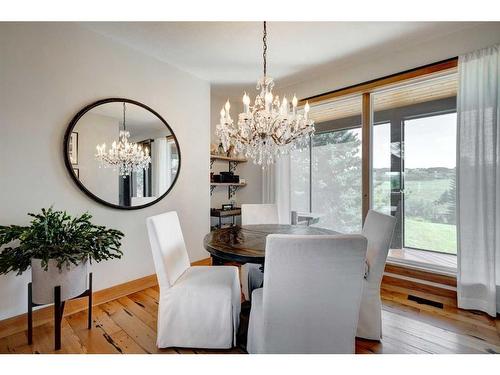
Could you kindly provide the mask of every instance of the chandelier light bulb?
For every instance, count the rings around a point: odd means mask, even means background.
[[[265,102],[266,108],[269,112],[271,109],[271,105],[273,100],[273,96],[271,92],[267,92],[265,95]]]
[[[227,113],[228,115],[229,113],[230,107],[230,103],[228,99],[225,104],[225,110]]]
[[[310,111],[310,107],[308,102],[307,101],[304,107],[304,117],[307,121],[308,117],[308,112]]]
[[[244,113],[248,113],[249,112],[250,98],[245,91],[243,98],[244,112]]]
[[[284,97],[282,103],[283,115],[286,116],[288,115],[288,102],[286,98],[287,97]]]

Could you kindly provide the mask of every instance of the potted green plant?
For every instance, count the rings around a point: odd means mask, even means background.
[[[42,210],[40,214],[27,214],[34,218],[28,226],[11,225],[7,226],[0,226],[0,247],[7,245],[0,253],[0,275],[15,271],[19,275],[31,267],[32,279],[33,302],[37,304],[48,304],[54,302],[54,286],[61,285],[62,301],[78,296],[87,289],[87,264],[93,261],[98,262],[115,258],[121,258],[123,252],[120,250],[123,233],[117,230],[91,224],[92,215],[85,213],[79,217],[73,218],[64,211],[56,211],[51,208]]]

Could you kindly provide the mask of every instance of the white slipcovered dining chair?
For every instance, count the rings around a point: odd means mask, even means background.
[[[397,218],[371,210],[368,213],[363,226],[362,233],[368,240],[366,260],[368,267],[368,272],[363,283],[363,291],[357,331],[357,337],[373,340],[380,340],[382,336],[382,322],[380,288],[387,257],[393,234]]]
[[[183,237],[177,212],[173,211],[147,218],[147,227],[156,271],[160,289],[157,335],[157,344],[158,348],[173,347],[218,348],[230,348],[236,344],[236,335],[239,324],[239,318],[241,303],[238,273],[237,267],[229,266],[220,266],[216,267],[206,266],[191,266]]]
[[[360,235],[284,235],[275,234],[267,236],[264,281],[264,287],[253,291],[248,334],[247,349],[249,353],[355,353],[355,336],[361,298],[363,274],[367,243],[366,239]]]
[[[276,204],[241,204],[241,216],[242,225],[271,224],[279,224],[278,213],[278,209]],[[263,275],[258,264],[247,264],[242,265],[240,269],[242,290],[245,300],[250,301],[252,285],[262,285]]]

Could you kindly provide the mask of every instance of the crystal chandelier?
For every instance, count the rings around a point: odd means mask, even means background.
[[[314,121],[307,118],[310,107],[307,102],[304,107],[303,115],[297,112],[298,101],[295,95],[292,100],[291,107],[286,97],[280,101],[279,95],[273,96],[272,90],[274,86],[273,79],[267,76],[267,62],[266,58],[267,48],[267,35],[266,22],[264,22],[263,37],[263,76],[257,83],[257,90],[260,90],[255,99],[254,106],[250,105],[250,97],[245,93],[243,97],[243,112],[239,114],[237,124],[234,123],[230,115],[230,104],[228,99],[220,113],[220,122],[216,127],[216,133],[226,152],[232,144],[237,153],[242,153],[264,168],[268,165],[274,163],[279,155],[286,154],[293,149],[307,146],[309,137],[314,131]]]
[[[118,144],[115,140],[110,149],[106,153],[106,144],[96,145],[97,153],[95,156],[100,163],[100,167],[111,168],[119,171],[119,175],[125,178],[133,172],[139,172],[145,169],[147,170],[151,161],[148,148],[144,148],[136,143],[130,143],[129,140],[130,134],[126,129],[125,115],[126,113],[126,105],[124,101],[123,106],[123,130],[120,130]]]

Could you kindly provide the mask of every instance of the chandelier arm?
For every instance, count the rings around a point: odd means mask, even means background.
[[[273,133],[272,137],[271,137],[276,144],[281,144],[281,142],[280,138],[279,138],[274,134]]]

